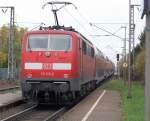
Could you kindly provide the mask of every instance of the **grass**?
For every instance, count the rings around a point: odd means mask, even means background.
[[[132,94],[132,98],[128,99],[127,97],[128,93],[128,86],[123,83],[123,81],[118,80],[115,80],[111,81],[107,83],[102,86],[103,89],[112,90],[116,90],[120,92],[121,93],[122,101],[122,121],[144,121],[144,86],[140,85],[142,84],[134,83],[132,86],[132,91],[131,89]]]

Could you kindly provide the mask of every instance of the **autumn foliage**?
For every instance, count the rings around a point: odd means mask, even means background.
[[[8,47],[9,31],[9,26],[7,25],[3,25],[0,29],[0,68],[7,68],[7,64],[8,52]],[[15,25],[15,40],[14,45],[15,63],[17,67],[19,65],[20,57],[21,45],[21,41],[22,35],[23,35],[26,30],[27,32],[27,28],[17,27]]]
[[[131,72],[132,80],[135,81],[144,81],[145,71],[145,30],[144,33],[143,31],[139,37],[140,43],[136,45],[136,48],[135,46],[134,51],[132,49],[131,56]],[[124,63],[123,58],[119,61],[120,72],[121,70],[121,75],[123,78],[123,72],[124,68],[122,67],[123,63]],[[128,68],[126,69],[127,71],[127,77],[128,75]],[[134,53],[134,60],[133,57],[133,51]],[[127,61],[128,59],[128,54],[127,56]]]

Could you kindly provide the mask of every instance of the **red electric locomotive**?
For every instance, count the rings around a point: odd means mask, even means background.
[[[58,99],[58,96],[62,98],[58,100],[62,100],[66,101],[65,99],[69,98],[74,99],[77,94],[81,91],[81,88],[86,88],[82,85],[87,84],[94,79],[95,75],[95,58],[94,49],[92,43],[80,34],[76,32],[72,31],[60,30],[55,30],[51,28],[51,29],[37,31],[31,32],[27,32],[24,36],[22,41],[21,66],[21,79],[23,96],[30,99],[34,98],[39,101],[43,101],[43,99],[47,99],[50,103],[50,101]]]
[[[93,46],[93,44],[82,35],[71,27],[65,28],[67,27],[59,26],[56,14],[58,8],[57,10],[53,10],[56,20],[57,25],[52,27],[45,28],[41,27],[40,30],[27,32],[23,37],[22,42],[21,63],[20,70],[21,68],[20,75],[22,91],[22,94],[25,99],[31,99],[43,103],[67,104],[71,102],[75,99],[84,95],[90,90],[95,88],[96,84],[103,79],[113,74],[113,68],[112,64],[109,60],[105,58],[101,52]],[[57,2],[49,2],[48,4],[69,4],[71,3]]]

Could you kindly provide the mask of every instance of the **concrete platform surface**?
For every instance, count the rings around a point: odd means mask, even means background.
[[[84,99],[74,107],[63,115],[62,117],[57,120],[58,121],[121,121],[122,110],[121,109],[121,98],[120,93],[116,91],[112,91],[102,90],[100,89],[101,88],[97,89]]]
[[[22,95],[20,91],[16,91],[18,92],[8,93],[0,94],[0,107],[1,107],[8,104],[12,103],[18,100],[21,100],[22,99]]]

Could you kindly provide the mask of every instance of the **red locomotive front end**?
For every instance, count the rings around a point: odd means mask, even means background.
[[[35,32],[28,33],[24,36],[22,44],[22,52],[21,75],[21,79],[33,79],[38,78],[36,79],[53,78],[55,79],[60,78],[73,78],[72,71],[76,69],[75,68],[77,67],[73,66],[74,61],[73,57],[75,57],[75,53],[76,54],[74,50],[76,48],[76,44],[73,44],[73,39],[72,35],[61,33],[47,33],[50,31],[42,32]]]
[[[46,95],[48,95],[52,93],[52,95],[57,95],[53,93],[57,93],[60,89],[62,94],[63,93],[67,92],[70,90],[80,90],[80,86],[78,82],[79,78],[78,61],[77,55],[78,51],[76,51],[77,49],[77,36],[73,33],[75,32],[53,30],[49,30],[45,31],[46,30],[43,31],[29,32],[24,35],[22,42],[21,64],[21,69],[20,74],[23,96],[26,98],[40,98]]]

